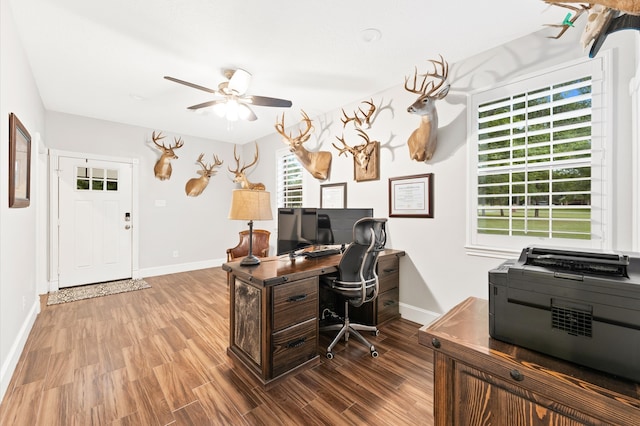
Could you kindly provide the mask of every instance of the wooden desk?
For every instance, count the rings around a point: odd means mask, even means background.
[[[435,425],[605,425],[640,425],[640,384],[618,379],[613,376],[490,338],[488,331],[488,302],[482,299],[469,298],[432,324],[419,330],[419,342],[434,349],[434,407]]]
[[[258,266],[241,266],[239,261],[226,263],[221,267],[229,273],[230,314],[229,347],[227,352],[236,365],[240,366],[265,387],[299,370],[318,363],[319,276],[336,272],[341,254],[313,259],[297,258],[293,262],[286,256],[263,258]],[[380,253],[378,263],[379,274],[398,279],[398,268],[389,268],[389,261],[404,255],[403,251],[387,249]],[[377,316],[388,319],[390,310],[381,309]]]

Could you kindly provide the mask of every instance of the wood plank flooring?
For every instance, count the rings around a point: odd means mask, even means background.
[[[418,324],[400,319],[382,326],[378,337],[371,338],[380,354],[378,358],[370,358],[367,348],[354,342],[336,347],[334,360],[321,357],[320,364],[285,380],[267,391],[247,380],[235,368],[227,355],[229,303],[225,272],[217,268],[145,278],[153,288],[52,306],[44,306],[36,321],[0,408],[0,425],[353,425],[433,425],[433,387],[432,350],[417,343]],[[328,336],[321,338],[321,345],[329,344]]]

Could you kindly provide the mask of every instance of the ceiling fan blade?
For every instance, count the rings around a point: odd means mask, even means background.
[[[293,103],[289,100],[267,97],[261,96],[251,95],[246,97],[242,99],[252,104],[252,105],[274,107],[291,107]]]
[[[219,100],[215,100],[206,102],[188,107],[188,109],[193,110],[195,110],[212,106],[220,103],[224,103],[226,101],[223,99]]]
[[[243,103],[242,102],[243,107],[246,107],[249,113],[247,117],[243,118],[247,121],[254,121],[258,118],[253,111],[249,106]]]
[[[217,90],[212,89],[192,83],[175,78],[168,76],[164,76],[165,79],[181,84],[200,90],[210,93],[217,94]]]
[[[228,89],[235,92],[240,95],[244,94],[247,90],[249,86],[251,79],[251,74],[243,69],[236,69],[233,73],[229,80],[228,85]]]

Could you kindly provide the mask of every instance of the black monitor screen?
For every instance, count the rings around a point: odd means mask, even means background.
[[[278,255],[291,252],[312,245],[347,245],[352,241],[353,231],[353,226],[360,218],[373,216],[373,209],[369,208],[331,209],[301,208],[278,208],[278,232],[277,251]]]
[[[277,255],[294,251],[307,246],[316,244],[317,234],[317,226],[316,209],[310,208],[278,208],[278,228]]]
[[[330,244],[337,245],[348,244],[352,242],[353,238],[353,226],[358,220],[364,217],[373,217],[373,209],[369,208],[349,208],[341,209],[317,209],[318,225],[318,244]]]

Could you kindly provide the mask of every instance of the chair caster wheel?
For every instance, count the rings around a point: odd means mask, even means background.
[[[377,358],[379,354],[378,353],[376,350],[372,350],[374,351],[371,351],[371,355],[373,358]]]
[[[333,359],[334,357],[333,353],[331,352],[327,352],[326,354],[326,358],[329,359]]]
[[[379,330],[376,330],[373,332],[374,336],[379,336],[380,332]]]

